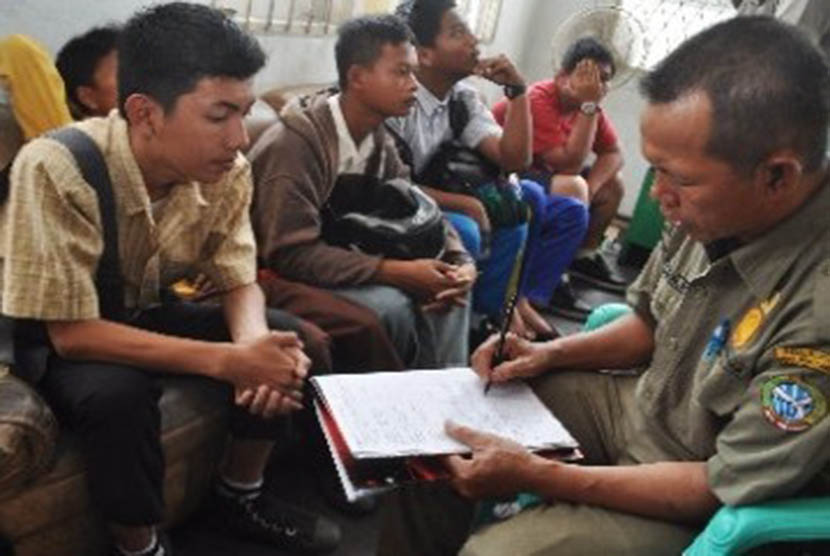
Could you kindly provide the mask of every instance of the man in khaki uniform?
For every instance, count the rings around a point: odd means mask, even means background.
[[[171,548],[155,530],[164,517],[164,456],[160,442],[159,373],[199,375],[225,384],[233,438],[222,466],[213,505],[230,531],[293,551],[317,551],[334,548],[340,535],[336,523],[260,494],[267,459],[283,428],[273,418],[301,409],[302,389],[313,357],[319,367],[326,358],[326,346],[305,335],[306,345],[300,339],[301,323],[287,314],[265,310],[263,295],[256,283],[255,245],[249,219],[252,190],[250,166],[239,152],[249,142],[242,119],[254,101],[252,78],[266,60],[258,44],[218,11],[199,4],[174,3],[155,6],[133,16],[123,29],[118,112],[74,125],[98,146],[112,183],[117,244],[109,244],[97,196],[66,147],[50,137],[35,138],[20,151],[12,168],[10,196],[2,211],[2,313],[42,324],[52,353],[42,368],[15,368],[38,384],[62,424],[77,434],[84,455],[92,502],[108,524],[114,540],[113,554],[171,556]],[[197,271],[205,274],[220,294],[218,305],[161,304],[160,290]],[[104,302],[115,288],[103,289],[97,275],[98,267],[123,278],[123,317]],[[117,251],[116,264],[108,256],[107,245]]]
[[[750,17],[722,23],[685,42],[642,81],[642,90],[649,102],[642,116],[642,151],[657,171],[653,194],[672,227],[627,295],[634,312],[598,330],[535,344],[510,336],[506,344],[508,362],[491,367],[496,338],[491,338],[472,356],[476,372],[496,383],[530,377],[535,390],[580,442],[587,466],[542,459],[507,440],[456,425],[448,424],[448,433],[471,446],[471,458],[449,457],[453,490],[436,486],[406,491],[388,514],[379,549],[385,554],[678,554],[720,504],[737,505],[777,498],[830,493],[827,400],[830,393],[830,190],[824,150],[827,137],[829,72],[821,54],[794,28],[769,19]],[[522,491],[534,492],[548,502],[502,522],[469,532],[476,508],[470,499],[496,498]],[[639,378],[586,371],[643,366]]]

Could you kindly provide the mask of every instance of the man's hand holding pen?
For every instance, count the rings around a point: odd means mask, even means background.
[[[501,362],[495,357],[500,341],[500,335],[494,334],[475,351],[471,358],[471,364],[474,371],[484,380],[497,384],[517,378],[527,378],[539,375],[550,367],[550,355],[549,343],[535,343],[522,338],[512,333],[507,333],[504,339]]]

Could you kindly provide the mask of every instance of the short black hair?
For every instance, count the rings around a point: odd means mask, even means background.
[[[338,29],[338,36],[335,48],[335,54],[340,90],[347,90],[348,70],[352,65],[371,66],[381,55],[382,47],[386,44],[399,44],[412,41],[412,35],[406,25],[399,17],[389,14],[383,15],[371,15],[354,18],[343,23]]]
[[[583,37],[572,43],[564,54],[561,61],[561,69],[566,73],[571,73],[576,67],[579,62],[584,59],[588,59],[593,60],[599,64],[606,64],[611,66],[611,77],[616,73],[616,65],[613,57],[611,53],[603,44],[593,37]]]
[[[251,77],[265,65],[265,54],[255,39],[240,29],[233,21],[216,9],[204,5],[181,2],[175,2],[150,7],[136,13],[125,25],[118,42],[119,56],[118,84],[120,113],[125,116],[124,103],[131,94],[140,93],[149,95],[162,105],[166,113],[173,109],[178,97],[193,90],[200,79],[207,77],[228,77],[243,80]]]
[[[779,148],[792,148],[801,156],[805,171],[810,172],[820,168],[825,157],[829,113],[830,72],[826,59],[797,28],[765,16],[748,16],[735,18],[715,25],[685,41],[641,81],[640,90],[651,104],[669,103],[696,92],[706,93],[712,106],[712,117],[707,152],[743,173],[750,173],[770,154]]]
[[[89,109],[79,99],[77,95],[77,89],[82,86],[92,86],[95,72],[100,60],[117,49],[117,41],[121,31],[120,27],[115,24],[94,28],[83,34],[72,38],[62,47],[56,58],[56,66],[64,82],[68,104],[75,117],[79,118],[89,115]]]
[[[407,23],[413,34],[417,45],[428,47],[434,46],[435,40],[440,31],[441,21],[446,12],[455,8],[457,3],[453,0],[405,0],[397,6],[395,13]]]

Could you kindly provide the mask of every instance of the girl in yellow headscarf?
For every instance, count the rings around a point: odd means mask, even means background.
[[[47,131],[64,126],[72,122],[66,100],[63,82],[51,58],[45,49],[32,39],[23,35],[11,35],[0,40],[0,80],[10,95],[15,118],[27,141]]]

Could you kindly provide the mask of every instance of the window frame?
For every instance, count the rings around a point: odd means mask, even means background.
[[[340,23],[359,14],[391,12],[400,0],[211,0],[211,6],[224,12],[245,29],[258,36],[269,36],[274,35],[319,37],[333,35]],[[470,24],[471,28],[482,43],[491,43],[494,39],[498,26],[503,0],[458,0],[458,9],[461,14]],[[277,2],[288,3],[285,17],[276,10]],[[308,9],[303,10],[302,5],[308,5]]]

